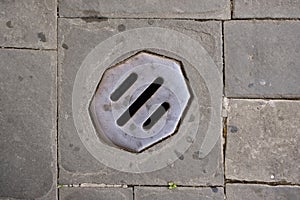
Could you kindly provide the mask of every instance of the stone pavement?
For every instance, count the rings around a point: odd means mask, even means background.
[[[95,0],[82,1],[78,0],[0,0],[0,195],[0,199],[93,199],[113,200],[118,199],[130,200],[153,199],[169,200],[219,199],[237,200],[242,199],[279,199],[300,200],[300,26],[300,0],[210,0],[173,0],[157,1],[125,0],[121,1]],[[219,74],[215,74],[215,79],[222,79],[223,100],[222,115],[218,116],[222,124],[216,132],[219,138],[207,157],[201,158],[199,149],[208,125],[205,121],[201,121],[199,131],[195,138],[188,140],[191,146],[183,153],[175,152],[179,158],[164,168],[154,171],[142,173],[132,173],[114,169],[98,161],[88,150],[77,133],[72,107],[72,92],[77,73],[83,61],[98,44],[118,34],[147,27],[158,27],[179,32],[199,43],[212,59]],[[215,92],[209,90],[204,76],[197,81],[197,87],[192,88],[204,103],[199,112],[203,113],[202,118],[210,118],[212,114],[208,107],[214,101],[208,96]],[[152,49],[154,53],[163,54],[181,61],[191,82],[195,79],[193,68],[206,66],[194,66],[179,55]],[[172,136],[161,144],[155,145],[148,150],[154,152],[172,140]],[[168,189],[170,181],[178,186]],[[199,51],[195,48],[195,57]]]

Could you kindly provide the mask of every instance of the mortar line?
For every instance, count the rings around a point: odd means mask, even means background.
[[[224,47],[224,23],[223,21],[221,25],[222,43],[222,70],[223,88],[223,96],[225,96],[225,57],[224,59],[225,54]],[[225,135],[226,127],[226,118],[223,117],[222,119],[224,120],[222,121],[223,127],[223,135],[222,133],[223,139],[223,164],[224,188],[225,186],[225,178],[226,180],[225,173],[225,157],[226,139]],[[224,104],[224,97],[222,103],[222,107],[224,110],[225,105]],[[224,196],[225,194],[225,187],[224,189]]]
[[[224,140],[223,147],[223,164],[224,180],[224,193],[225,199],[227,199],[226,192],[226,162],[225,164],[226,158],[225,159],[226,155],[227,139],[227,123],[228,117],[223,117],[223,142]]]
[[[223,135],[222,133],[223,139],[223,169],[224,187],[224,195],[225,199],[227,199],[226,194],[226,186],[225,182],[226,178],[225,163],[226,150],[227,140],[227,117],[223,117],[223,123],[222,121],[223,127]],[[222,21],[222,56],[223,66],[222,64],[223,70],[222,69],[223,77],[223,95],[225,98],[225,77],[226,79],[225,72],[225,52],[224,27],[224,21]],[[222,105],[223,109],[227,110],[226,109],[224,103],[224,99],[223,97]]]
[[[229,20],[231,19],[227,19],[209,18],[204,19],[198,18],[193,18],[185,17],[187,18],[177,17],[172,18],[156,17],[110,17],[98,16],[100,17],[94,16],[83,16],[67,17],[61,16],[58,18],[67,19],[80,19],[84,20],[93,19],[98,20],[96,19],[103,20],[107,20],[112,19],[110,20],[117,19],[122,19],[143,20],[151,19],[156,20],[178,20],[185,21],[183,20],[198,21],[218,21]]]
[[[133,200],[135,200],[135,187],[133,186],[132,188]]]
[[[223,27],[221,27],[222,31],[221,29],[222,39],[222,71],[223,75],[222,73],[223,77],[222,75],[223,79],[223,96],[225,96],[225,71],[226,70],[225,65],[225,43],[224,28],[224,21],[223,21],[221,26]]]
[[[230,12],[231,16],[231,19],[233,19],[234,10],[235,6],[235,1],[234,0],[230,0],[230,10],[231,14]]]
[[[56,8],[57,13],[56,14],[56,52],[57,56],[56,57],[57,61],[56,66],[56,103],[56,110],[57,108],[56,115],[56,154],[57,152],[56,158],[57,176],[56,174],[57,179],[56,183],[57,197],[58,200],[60,199],[60,194],[59,196],[60,191],[61,190],[57,187],[59,183],[59,137],[58,133],[59,127],[58,129],[59,123],[59,101],[59,71],[58,67],[59,63],[58,56],[59,58],[58,49],[58,28],[59,10],[59,0],[57,0],[56,3],[57,3]]]
[[[168,18],[148,17],[101,17],[93,16],[79,17],[81,16],[69,17],[59,16],[59,18],[64,19],[80,19],[84,20],[91,19],[97,19],[101,20],[105,19],[107,20],[112,19],[110,20],[116,19],[116,20],[120,19],[124,19],[124,20],[128,19],[137,20],[145,20],[149,19],[158,20],[171,20],[190,21],[198,21],[202,22],[211,21],[300,21],[300,18],[280,17],[234,17],[228,19],[208,18],[204,19],[198,18]]]
[[[246,184],[250,185],[251,184],[256,185],[260,185],[277,186],[300,186],[300,184],[293,183],[289,182],[278,181],[277,183],[276,181],[274,182],[256,181],[239,180],[234,179],[226,179],[226,184],[243,184],[248,185]]]
[[[144,187],[148,187],[163,188],[167,188],[170,186],[166,185],[143,185],[139,184],[121,185],[104,184],[88,183],[80,183],[78,184],[60,184],[61,187],[68,187],[89,188],[125,188]],[[184,188],[209,188],[220,187],[224,188],[224,185],[183,185],[177,184],[177,187]]]
[[[269,17],[243,17],[245,18],[241,17],[237,18],[233,17],[230,21],[300,21],[300,18],[279,18],[273,17],[275,18]]]
[[[273,101],[271,100],[276,101],[299,101],[300,99],[299,97],[292,98],[288,98],[286,97],[282,98],[278,97],[279,98],[274,97],[276,98],[264,97],[226,97],[227,99],[232,100],[254,100],[269,101]]]
[[[168,185],[135,185],[137,184],[129,185],[111,185],[90,183],[92,184],[90,186],[88,183],[84,183],[80,184],[61,184],[62,187],[66,187],[70,188],[74,187],[85,188],[125,188],[144,187],[164,188],[168,188]],[[288,182],[275,182],[255,181],[240,180],[232,179],[226,179],[225,181],[225,185],[228,184],[239,184],[237,183],[244,184],[264,185],[275,186],[300,186],[300,184]],[[223,185],[197,185],[199,186],[193,185],[183,185],[177,184],[177,187],[184,188],[209,188],[220,187],[225,189],[226,187]]]
[[[57,51],[57,49],[46,49],[38,48],[22,47],[18,47],[4,46],[0,46],[0,49],[4,49],[19,50],[25,50],[40,51]]]
[[[224,188],[224,185],[186,185],[176,184],[177,188],[209,188],[220,187]],[[170,186],[168,185],[126,185],[129,187],[148,187],[163,188],[167,188]]]

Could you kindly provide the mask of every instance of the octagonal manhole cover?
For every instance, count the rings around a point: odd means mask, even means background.
[[[110,144],[123,149],[134,152],[140,152],[154,144],[173,134],[176,130],[176,128],[191,96],[181,68],[181,63],[175,60],[161,56],[145,52],[141,52],[106,70],[97,89],[92,101],[90,108],[91,115],[99,136],[105,141]]]

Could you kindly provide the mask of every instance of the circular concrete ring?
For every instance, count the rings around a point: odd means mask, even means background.
[[[105,70],[112,65],[115,60],[130,52],[151,49],[157,49],[179,55],[190,63],[198,72],[203,79],[208,89],[210,97],[210,104],[209,108],[211,112],[210,119],[207,118],[208,128],[200,149],[199,150],[199,157],[203,158],[209,154],[220,137],[221,123],[222,91],[223,86],[220,74],[213,60],[199,42],[182,33],[170,29],[154,27],[148,27],[129,30],[118,34],[111,37],[97,45],[87,56],[78,70],[74,84],[72,96],[72,108],[75,126],[82,142],[89,152],[100,162],[109,167],[121,171],[135,173],[142,173],[154,171],[161,169],[169,165],[178,159],[178,153],[183,154],[190,146],[192,143],[184,138],[195,138],[198,131],[198,127],[200,118],[197,96],[202,94],[194,94],[194,98],[190,105],[185,117],[182,121],[177,133],[160,149],[153,151],[147,151],[137,154],[118,149],[102,142],[98,137],[90,116],[89,109],[90,102],[96,90],[96,88]],[[192,114],[195,120],[191,121],[187,119]],[[191,88],[198,86],[191,83]]]

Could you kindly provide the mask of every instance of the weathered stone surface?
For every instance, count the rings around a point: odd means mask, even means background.
[[[126,17],[135,18],[202,18],[209,19],[213,18],[218,19],[226,19],[230,18],[230,0],[213,0],[209,1],[201,0],[190,0],[184,1],[175,0],[159,1],[155,0],[147,1],[133,0],[117,1],[95,0],[90,1],[86,2],[77,0],[59,0],[60,6],[60,16],[69,17],[84,17],[88,16],[107,17],[117,17],[122,18]]]
[[[271,186],[255,184],[245,184],[247,185],[241,184],[227,184],[226,187],[226,195],[228,200],[241,200],[239,199],[248,200],[253,200],[257,199],[272,200],[276,199],[277,200],[295,200],[299,199],[300,193],[300,187],[296,186]]]
[[[300,16],[300,1],[298,0],[271,0],[273,1],[267,0],[235,0],[234,3],[234,18],[299,18]]]
[[[271,98],[290,97],[288,98],[300,97],[300,66],[300,23],[293,21],[233,21],[229,22],[225,22],[225,84],[226,97],[267,97]]]
[[[8,50],[2,49],[0,52],[0,102],[1,106],[0,111],[0,172],[0,198],[11,198],[34,199],[40,197],[44,199],[55,199],[56,193],[56,110],[56,53],[48,51],[16,50]]]
[[[138,200],[151,200],[155,199],[158,200],[183,200],[181,199],[190,200],[196,200],[201,199],[206,200],[210,199],[219,200],[223,200],[224,198],[224,194],[223,189],[222,187],[202,188],[179,188],[173,189],[171,190],[166,187],[135,187],[134,189],[135,195],[135,199]]]
[[[133,192],[131,188],[80,188],[64,188],[64,187],[59,189],[59,198],[63,200],[84,200],[82,199],[91,200],[100,200],[98,199],[105,200],[133,200]]]
[[[80,140],[74,125],[72,114],[72,90],[74,81],[77,71],[86,55],[97,45],[102,41],[124,29],[128,30],[131,29],[146,26],[155,26],[164,27],[179,31],[188,35],[201,43],[207,50],[217,64],[220,70],[222,69],[221,48],[221,24],[218,22],[199,22],[183,21],[161,20],[103,20],[91,21],[91,19],[81,20],[71,20],[63,19],[59,21],[59,70],[60,74],[59,119],[59,134],[60,176],[60,183],[71,183],[94,182],[110,184],[134,184],[165,185],[168,181],[172,180],[178,184],[199,185],[218,185],[223,183],[222,150],[221,140],[219,140],[212,152],[206,158],[202,160],[198,158],[200,145],[196,140],[188,151],[174,163],[163,169],[155,172],[140,174],[123,173],[105,166],[92,157],[83,145]],[[203,88],[199,84],[198,88]]]
[[[257,100],[230,100],[229,107],[227,132],[226,167],[226,177],[230,179],[235,179],[251,181],[282,182],[300,183],[299,165],[300,165],[299,153],[300,145],[299,147],[300,133],[299,118],[300,102],[296,101],[270,100],[271,101]]]
[[[33,48],[52,49],[56,48],[56,28],[57,24],[56,17],[56,0],[47,0],[43,1],[37,0],[12,1],[8,0],[0,1],[0,47],[22,47]]]

